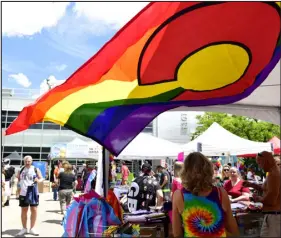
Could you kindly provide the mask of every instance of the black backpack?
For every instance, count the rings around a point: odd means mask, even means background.
[[[9,167],[9,168],[5,170],[5,180],[7,180],[7,181],[11,179],[15,173],[15,168],[12,166]]]
[[[139,176],[132,182],[131,187],[128,194],[128,199],[138,200],[137,201],[137,210],[141,209],[145,209],[148,210],[150,205],[154,205],[156,196],[155,181],[157,184],[157,182],[153,177],[147,176]],[[131,193],[138,190],[139,190],[139,194],[133,194],[133,196],[129,196],[131,190],[132,191]],[[130,204],[128,201],[128,206],[130,209]]]

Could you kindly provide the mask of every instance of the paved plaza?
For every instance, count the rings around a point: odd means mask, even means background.
[[[63,229],[60,223],[62,219],[62,215],[60,213],[60,206],[58,201],[53,201],[52,197],[52,193],[40,193],[40,204],[38,208],[38,215],[37,222],[35,228],[38,233],[39,233],[39,237],[61,237],[63,233]],[[2,208],[2,237],[13,237],[19,232],[22,227],[20,213],[21,215],[21,210],[19,206],[19,201],[15,199],[15,196],[12,196],[9,207]],[[30,219],[29,221],[30,213],[29,211],[28,218],[28,228],[29,230]],[[24,237],[35,237],[28,234]]]

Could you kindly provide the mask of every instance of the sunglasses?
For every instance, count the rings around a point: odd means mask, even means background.
[[[225,172],[229,172],[229,169],[224,169]]]
[[[263,153],[261,153],[256,154],[260,157],[264,156],[261,154]]]

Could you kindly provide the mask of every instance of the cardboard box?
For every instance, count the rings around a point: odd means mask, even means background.
[[[39,182],[38,185],[38,189],[39,193],[45,193],[50,192],[50,182],[48,181],[41,181],[43,182]]]

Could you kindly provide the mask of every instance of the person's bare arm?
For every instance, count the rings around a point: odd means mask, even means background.
[[[163,196],[164,198],[163,193],[161,189],[158,189],[156,192],[156,197],[157,199],[156,206],[162,206],[163,204]]]
[[[277,171],[275,174],[271,173],[268,175],[267,180],[267,189],[265,194],[262,198],[258,199],[257,198],[257,202],[262,202],[263,204],[273,206],[280,202],[280,201],[277,200],[278,196],[278,194],[280,191],[280,174],[277,174]]]
[[[244,181],[243,184],[244,187],[250,187],[258,191],[258,192],[262,192],[263,190],[263,189],[262,185],[261,185],[254,183],[246,181]]]
[[[239,237],[239,231],[237,223],[232,213],[230,202],[227,192],[222,188],[218,188],[221,190],[222,200],[222,205],[223,209],[225,212],[225,228],[228,234],[226,235],[229,236]]]
[[[234,199],[231,199],[231,202],[248,201],[250,201],[250,194],[245,192],[242,192],[242,195]]]
[[[180,190],[178,190],[174,192],[173,199],[172,218],[173,216],[172,223],[173,237],[175,238],[179,237],[183,237],[183,229],[182,225],[181,216],[178,205],[184,202],[182,200],[182,195]]]

